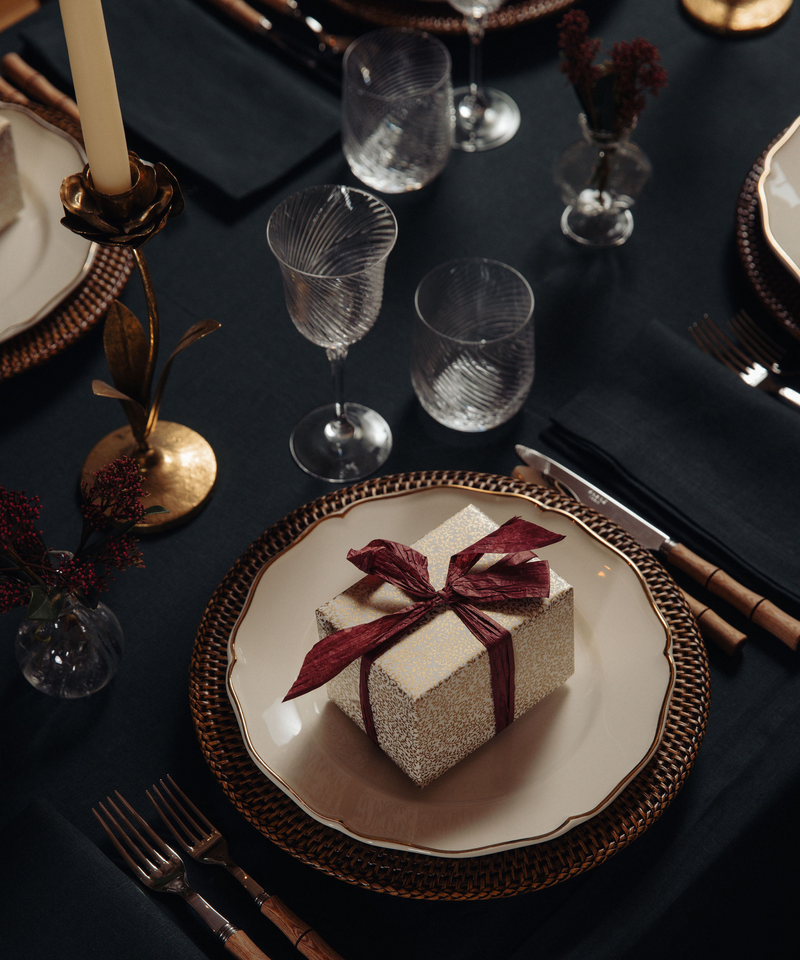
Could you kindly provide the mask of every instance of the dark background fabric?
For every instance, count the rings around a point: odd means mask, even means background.
[[[146,568],[121,574],[106,597],[126,630],[126,653],[111,687],[85,702],[54,702],[27,686],[14,661],[13,640],[20,613],[0,616],[0,823],[9,823],[38,798],[105,853],[111,852],[90,807],[116,788],[142,806],[146,787],[171,773],[228,835],[235,857],[314,925],[345,958],[610,960],[686,956],[762,957],[793,928],[795,882],[782,871],[800,852],[797,818],[800,784],[798,655],[754,629],[739,661],[710,649],[712,701],[708,730],[691,775],[664,815],[636,842],[584,876],[534,894],[474,903],[416,902],[355,888],[293,860],[262,837],[231,807],[197,747],[189,711],[186,676],[196,629],[210,596],[238,557],[268,526],[329,489],[293,465],[287,436],[301,415],[332,396],[325,353],[301,337],[288,319],[279,270],[265,243],[266,220],[280,200],[304,186],[325,182],[357,185],[335,140],[277,180],[236,201],[187,164],[178,168],[188,208],[145,248],[161,310],[163,362],[188,324],[210,316],[223,328],[177,358],[161,409],[164,417],[193,427],[212,444],[219,463],[218,486],[208,507],[188,525],[143,542]],[[559,230],[562,205],[552,180],[553,160],[578,135],[578,104],[558,69],[555,18],[488,36],[485,78],[517,99],[524,117],[517,137],[498,150],[476,155],[454,154],[441,178],[418,193],[387,198],[399,222],[399,240],[388,261],[384,306],[375,328],[350,351],[346,371],[347,396],[378,408],[391,425],[396,443],[383,473],[450,468],[510,474],[516,441],[556,453],[546,434],[556,416],[593,382],[619,383],[620,357],[652,320],[688,344],[687,326],[706,312],[721,322],[743,305],[764,318],[735,253],[733,209],[745,177],[759,154],[800,112],[800,19],[796,8],[776,30],[750,38],[726,39],[703,31],[686,19],[677,0],[595,0],[581,4],[606,45],[641,34],[660,46],[670,86],[646,108],[634,136],[653,162],[653,177],[635,208],[634,236],[620,249],[590,252],[570,243]],[[430,268],[452,257],[488,256],[513,265],[530,281],[536,298],[537,375],[529,399],[512,423],[484,435],[461,435],[437,426],[419,408],[409,380],[410,327],[415,286]],[[42,497],[41,525],[49,542],[67,548],[78,536],[77,475],[89,449],[124,421],[117,403],[92,396],[91,380],[108,378],[99,327],[48,364],[0,385],[0,483]],[[232,877],[196,866],[189,870],[199,889],[251,935],[274,960],[294,959],[297,951],[251,907]],[[4,957],[30,957],[62,921],[47,909],[48,894],[29,859],[18,882],[41,907],[40,927],[20,929],[1,898]],[[209,958],[226,955],[179,899],[143,894]],[[797,454],[800,419],[771,398],[750,395],[782,439],[776,460]],[[779,518],[795,509],[798,482],[772,473],[766,463],[757,494]],[[173,75],[149,106],[160,125],[173,118],[182,77]],[[748,390],[697,353],[695,361],[707,382]],[[781,521],[766,532],[785,553],[793,551],[798,529]],[[129,144],[148,160],[162,158],[130,116]],[[467,40],[448,37],[457,83],[467,74]],[[0,52],[17,49],[32,58],[22,26],[0,34]],[[232,41],[270,64],[275,54],[229,26]],[[58,955],[69,960],[91,956],[85,941],[71,932]],[[240,87],[233,62],[223,83],[233,83],[259,125],[259,100]],[[140,284],[133,276],[121,299],[143,317]],[[718,412],[730,444],[736,444],[736,424],[721,395]],[[721,469],[711,476],[722,492],[736,478]],[[99,885],[86,881],[86,898],[100,899]],[[181,7],[163,0],[164,17]]]

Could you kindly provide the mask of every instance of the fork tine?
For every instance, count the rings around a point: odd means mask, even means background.
[[[720,351],[723,351],[737,366],[738,370],[745,371],[751,366],[752,360],[747,354],[743,352],[739,345],[724,333],[710,317],[705,316],[704,320],[711,336],[713,337]]]
[[[189,844],[194,844],[204,836],[213,832],[215,828],[177,786],[172,778],[168,777],[173,789],[173,791],[162,778],[158,785],[153,785],[153,790],[160,800],[160,806],[151,792],[147,791],[148,796],[164,822],[179,841],[186,848],[186,839]],[[187,804],[202,823],[198,823],[186,808]],[[179,794],[184,803],[176,797],[175,793]],[[182,836],[178,831],[177,827],[182,831]]]
[[[731,322],[732,327],[737,335],[753,352],[758,359],[769,364],[778,364],[787,351],[759,327],[746,311],[742,310],[735,314]]]
[[[151,838],[152,843],[145,839],[137,828],[132,824],[123,811],[119,810],[109,797],[109,801],[117,810],[120,816],[124,819],[143,847],[149,853],[165,862],[171,858],[179,860],[178,854],[159,836],[117,790],[116,795],[125,806],[138,824],[147,834]]]
[[[137,862],[136,863],[98,811],[92,807],[92,811],[112,843],[134,874],[141,880],[147,882],[148,875]],[[115,820],[102,803],[98,804],[104,815],[118,827]],[[128,843],[130,843],[125,833],[120,830],[120,835]],[[141,857],[141,852],[134,847],[130,848]]]
[[[703,351],[721,362],[727,367],[738,374],[743,370],[741,366],[725,347],[726,340],[720,343],[721,334],[715,335],[716,327],[706,314],[702,321],[693,323],[690,329],[690,333],[697,344]]]
[[[158,799],[148,790],[147,795],[165,825],[186,852],[190,852],[190,848],[196,840],[188,831],[179,832],[177,827],[183,825],[177,817],[168,802],[154,785],[152,788]],[[171,815],[172,819],[168,816],[168,812]]]

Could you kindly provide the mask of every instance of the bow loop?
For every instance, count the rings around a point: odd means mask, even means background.
[[[389,540],[375,539],[359,550],[351,549],[346,558],[365,574],[377,576],[381,579],[396,586],[411,596],[417,598],[429,598],[436,593],[429,580],[427,558],[412,547]]]
[[[537,558],[534,549],[560,541],[564,537],[515,516],[492,533],[451,557],[444,587],[437,591],[429,580],[427,558],[412,547],[388,540],[374,539],[363,548],[347,552],[347,559],[365,574],[375,576],[399,588],[415,601],[405,608],[372,621],[342,629],[320,640],[307,654],[297,679],[284,699],[289,700],[323,685],[360,657],[360,698],[365,731],[377,742],[367,684],[371,664],[381,654],[399,640],[433,609],[443,607],[451,608],[488,651],[496,730],[502,730],[514,718],[514,658],[512,637],[507,630],[472,604],[471,600],[492,601],[548,596],[550,583],[549,564]],[[486,554],[502,554],[487,570],[473,571],[475,564]]]

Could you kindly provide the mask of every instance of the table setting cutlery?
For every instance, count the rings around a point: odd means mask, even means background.
[[[208,0],[208,2],[248,30],[264,38],[292,60],[319,79],[333,91],[338,92],[341,84],[338,61],[326,55],[329,53],[339,54],[340,39],[326,34],[326,39],[313,47],[297,39],[293,34],[280,30],[274,23],[243,0]]]
[[[730,337],[707,315],[692,325],[688,330],[696,344],[706,353],[720,361],[723,365],[737,374],[744,383],[779,397],[795,407],[800,407],[800,392],[780,383],[781,369],[773,348],[761,340],[755,340],[752,333],[743,335],[741,321],[738,328],[740,343]]]
[[[728,590],[733,590],[739,595],[744,591],[721,571],[715,569],[709,574],[711,566],[682,545],[674,542],[665,534],[607,494],[554,460],[525,445],[517,444],[516,451],[527,467],[515,467],[512,475],[530,482],[545,483],[581,502],[594,507],[624,528],[642,544],[686,572],[704,586],[708,586],[710,579],[716,575],[724,579]],[[731,626],[712,610],[687,593],[682,591],[704,634],[729,654],[735,654],[746,640],[746,635]],[[742,598],[747,606],[749,599]]]
[[[712,593],[726,583],[724,598],[795,650],[800,634],[794,615],[799,600],[797,555],[789,531],[794,531],[797,505],[792,493],[800,451],[792,439],[796,430],[793,413],[758,391],[740,390],[731,372],[655,321],[642,328],[617,352],[618,373],[612,382],[601,376],[556,411],[542,438],[570,459],[566,462],[596,479],[626,506],[709,561],[705,576],[720,568],[748,589],[743,593],[715,574]],[[790,619],[775,611],[784,607]],[[760,597],[772,598],[773,603],[759,602]]]
[[[306,923],[302,920],[276,896],[265,889],[232,860],[228,852],[227,842],[218,830],[176,784],[172,777],[168,776],[166,782],[163,778],[147,794],[160,817],[184,851],[200,863],[215,865],[227,869],[245,888],[263,914],[274,923],[299,951],[311,960],[341,960],[340,956]]]
[[[277,12],[293,18],[314,34],[318,41],[321,51],[327,49],[336,54],[343,54],[352,42],[354,37],[331,33],[326,30],[319,20],[303,11],[295,0],[258,0],[263,4],[273,9]]]
[[[7,81],[4,77],[0,76],[0,99],[8,102],[12,102],[24,106],[29,106],[31,102],[29,98],[23,93]]]
[[[45,77],[26,63],[18,53],[8,53],[2,59],[2,72],[11,80],[18,84],[20,89],[40,102],[63,111],[79,123],[80,119],[77,105],[74,100],[59,90]]]
[[[161,839],[124,798],[117,792],[118,803],[109,796],[105,804],[101,802],[92,811],[116,849],[135,876],[147,887],[156,892],[175,894],[183,898],[219,938],[227,950],[240,960],[270,960],[245,933],[231,924],[188,884],[184,863],[177,852]]]

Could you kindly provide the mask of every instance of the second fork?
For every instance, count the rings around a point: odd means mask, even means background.
[[[188,903],[219,938],[227,950],[239,960],[270,960],[244,932],[234,926],[191,887],[187,881],[183,862],[177,852],[162,840],[117,790],[116,794],[121,806],[108,796],[107,804],[100,803],[93,813],[117,850],[131,870],[144,885],[157,892],[173,893],[180,896]]]
[[[299,951],[311,960],[342,960],[341,956],[328,945],[308,924],[303,921],[281,900],[267,891],[234,862],[228,852],[227,842],[222,835],[177,785],[169,775],[168,783],[162,779],[147,794],[163,821],[185,852],[199,862],[224,867],[244,886],[260,910],[293,944]]]
[[[774,374],[766,367],[752,358],[742,347],[721,331],[708,315],[704,315],[701,321],[693,323],[689,331],[696,344],[706,353],[712,356],[734,372],[748,385],[778,396],[794,406],[800,407],[800,392],[779,384]]]

